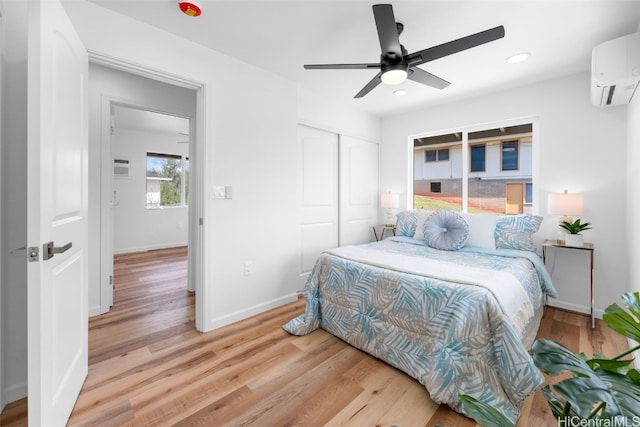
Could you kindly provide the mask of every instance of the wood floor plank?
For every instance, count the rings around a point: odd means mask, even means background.
[[[360,351],[322,330],[301,337],[291,336],[280,326],[304,311],[305,301],[300,300],[205,334],[196,331],[194,320],[194,294],[187,291],[187,248],[172,248],[114,256],[114,305],[109,313],[91,318],[89,324],[89,374],[69,421],[69,426],[213,426],[230,425],[282,426],[287,425],[314,426],[329,425],[364,426],[439,426],[475,427],[476,423],[445,406],[434,403],[422,385],[402,372]],[[538,330],[538,336],[559,341],[576,352],[613,356],[629,348],[626,340],[598,320],[595,329],[590,329],[590,317],[549,307]],[[539,390],[524,402],[517,427],[545,427],[557,424]],[[0,416],[0,426],[27,426],[27,400],[23,399],[8,405]]]

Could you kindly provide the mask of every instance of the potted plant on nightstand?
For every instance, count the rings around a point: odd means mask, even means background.
[[[590,222],[581,223],[581,219],[577,219],[573,222],[565,221],[560,222],[559,226],[570,234],[565,235],[565,245],[568,246],[581,247],[584,243],[583,235],[579,234],[583,231],[591,229]]]

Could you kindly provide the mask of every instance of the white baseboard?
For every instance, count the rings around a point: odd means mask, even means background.
[[[93,317],[104,313],[101,312],[101,308],[98,304],[98,306],[89,307],[88,310],[88,317]]]
[[[27,382],[23,382],[9,386],[4,389],[4,399],[3,404],[7,404],[21,399],[27,397]]]
[[[549,306],[558,308],[578,313],[582,313],[590,316],[590,307],[569,303],[553,298],[549,298],[548,303]],[[602,319],[603,311],[596,309],[594,310],[595,318]]]
[[[292,293],[279,298],[249,307],[221,317],[210,319],[207,330],[210,331],[247,318],[252,316],[295,301],[299,298],[297,293]]]
[[[189,244],[186,242],[177,242],[175,243],[170,243],[154,245],[143,246],[126,248],[120,249],[114,249],[114,254],[123,254],[141,252],[152,250],[173,248],[186,246]]]

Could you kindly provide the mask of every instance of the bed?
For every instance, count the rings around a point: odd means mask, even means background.
[[[320,328],[403,371],[424,385],[435,402],[447,404],[456,411],[465,413],[458,395],[467,394],[490,404],[501,411],[514,422],[518,419],[522,401],[537,390],[544,378],[535,366],[528,352],[536,334],[543,311],[546,296],[555,294],[550,278],[533,245],[532,235],[538,229],[541,218],[529,216],[494,216],[468,218],[465,244],[452,250],[438,249],[418,236],[426,233],[420,226],[427,227],[434,214],[408,211],[407,215],[399,215],[398,236],[377,242],[328,250],[320,255],[304,287],[306,306],[305,312],[282,327],[291,334],[304,335]],[[521,246],[523,234],[527,245]],[[530,225],[534,217],[537,224]]]

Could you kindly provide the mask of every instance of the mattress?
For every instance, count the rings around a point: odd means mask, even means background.
[[[398,237],[368,244],[338,248],[321,253],[305,285],[306,308],[304,313],[282,327],[291,334],[304,335],[320,328],[403,371],[423,384],[434,401],[448,405],[456,411],[465,413],[458,395],[467,394],[494,406],[515,422],[519,416],[521,403],[542,384],[543,378],[527,351],[535,337],[543,311],[545,295],[556,295],[550,278],[538,255],[527,251],[466,248],[456,251],[437,250],[411,238]]]

